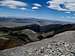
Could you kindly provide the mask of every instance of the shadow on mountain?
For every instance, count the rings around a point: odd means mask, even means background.
[[[54,24],[42,26],[35,24],[31,24],[33,25],[29,25],[16,27],[8,28],[10,27],[0,27],[0,50],[11,48],[18,46],[25,45],[25,44],[33,42],[42,40],[43,39],[50,38],[57,34],[62,32],[67,31],[75,30],[75,24],[67,24],[63,25],[59,24]]]
[[[69,25],[68,21],[66,24],[66,22],[54,21],[43,20],[39,20],[32,18],[34,19],[27,19],[29,18],[25,19],[17,19],[13,18],[15,19],[11,18],[6,18],[2,17],[1,19],[0,17],[0,50],[11,48],[18,46],[20,46],[33,42],[42,40],[48,38],[50,38],[57,34],[61,33],[65,31],[68,31],[75,30],[75,24],[70,23]]]

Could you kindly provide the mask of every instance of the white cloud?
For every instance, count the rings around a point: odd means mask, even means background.
[[[70,2],[72,3],[69,2],[67,3],[65,3],[65,7],[70,10],[75,11],[75,2]]]
[[[65,13],[70,14],[72,12],[67,11],[69,12],[65,12]]]
[[[33,10],[35,10],[39,9],[39,7],[32,7]]]
[[[27,4],[23,2],[14,0],[3,0],[1,1],[0,2],[0,6],[4,6],[14,9],[19,8],[23,8],[27,6]]]
[[[26,10],[28,8],[19,8],[22,10]]]
[[[33,6],[40,7],[42,7],[42,5],[37,3],[34,3]]]
[[[32,6],[32,10],[36,10],[41,8],[43,6],[41,4],[37,3],[33,3]]]
[[[48,1],[47,4],[48,4],[48,8],[59,10],[66,10],[62,8],[58,5],[61,3],[64,3],[60,0],[51,0],[53,1]]]
[[[48,4],[48,8],[49,8],[62,11],[75,11],[75,0],[51,0],[53,1],[48,1],[47,4]],[[64,4],[64,6],[65,8],[60,7],[60,4]]]

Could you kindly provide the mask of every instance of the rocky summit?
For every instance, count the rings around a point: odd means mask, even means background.
[[[21,46],[17,47],[4,50],[0,51],[0,56],[75,56],[75,41],[72,40],[75,40],[75,31],[68,31],[58,34],[51,38],[49,38],[39,41],[31,43]],[[69,40],[69,41],[68,42],[68,40]]]

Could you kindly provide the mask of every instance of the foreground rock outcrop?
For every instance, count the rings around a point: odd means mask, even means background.
[[[58,34],[51,38],[45,39],[40,41],[27,44],[26,45],[13,48],[0,51],[0,56],[75,56],[75,31],[68,31],[66,32],[65,32]]]
[[[51,38],[54,40],[61,40],[68,41],[72,43],[75,43],[75,31],[68,31],[61,33],[57,34],[53,37]]]

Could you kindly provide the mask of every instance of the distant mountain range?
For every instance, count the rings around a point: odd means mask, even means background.
[[[14,26],[21,26],[33,24],[37,24],[43,26],[43,25],[56,24],[71,24],[71,22],[67,22],[59,21],[47,20],[42,19],[30,18],[12,18],[4,17],[0,17],[0,25],[3,26],[9,26],[9,28],[12,24],[12,28]]]

